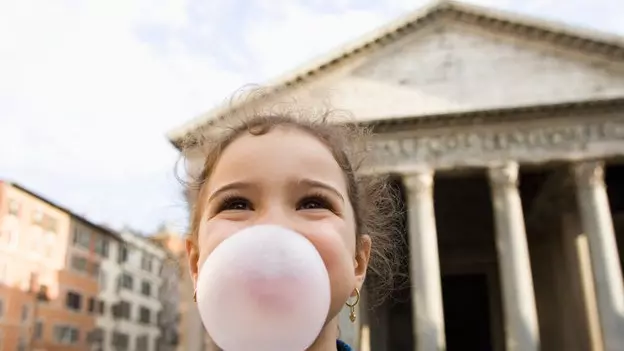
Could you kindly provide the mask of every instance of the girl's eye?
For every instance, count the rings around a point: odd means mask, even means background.
[[[297,207],[297,210],[309,210],[324,209],[331,210],[332,208],[331,203],[325,198],[321,196],[311,196],[305,198],[300,201]]]
[[[219,208],[219,212],[226,211],[246,211],[253,210],[252,206],[250,201],[246,199],[238,197],[227,199],[223,201]]]

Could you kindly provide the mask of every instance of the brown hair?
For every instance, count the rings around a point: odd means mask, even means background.
[[[203,185],[209,178],[222,153],[232,142],[245,133],[253,135],[263,135],[276,128],[290,128],[299,130],[314,136],[329,148],[338,164],[344,173],[347,183],[348,196],[354,210],[356,225],[356,235],[366,234],[370,236],[372,244],[369,272],[374,276],[372,281],[376,286],[368,291],[376,296],[371,298],[378,302],[392,289],[399,259],[396,248],[399,239],[400,213],[398,206],[398,195],[386,176],[361,174],[360,170],[366,154],[369,129],[352,122],[337,123],[338,111],[324,111],[310,116],[301,109],[296,111],[264,113],[255,112],[245,117],[235,118],[222,118],[200,131],[187,137],[181,144],[182,156],[187,160],[198,153],[203,159],[203,164],[199,173],[195,172],[195,176],[188,175],[186,180],[182,180],[191,213],[189,235],[192,242],[197,243],[199,225],[203,214]]]

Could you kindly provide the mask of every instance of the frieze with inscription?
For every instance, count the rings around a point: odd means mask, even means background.
[[[455,161],[460,165],[465,158],[489,160],[494,159],[507,159],[517,157],[529,159],[545,154],[552,154],[581,153],[589,148],[593,144],[605,142],[624,141],[624,121],[607,121],[609,122],[586,123],[573,125],[553,126],[529,128],[525,127],[505,130],[497,126],[498,130],[490,129],[463,131],[452,133],[406,137],[397,137],[393,139],[383,139],[374,141],[373,145],[375,164],[380,166],[405,163],[416,164],[429,164],[433,166],[440,162],[451,162]],[[624,155],[624,143],[620,152]]]

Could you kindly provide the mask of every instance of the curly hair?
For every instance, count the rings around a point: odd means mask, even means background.
[[[363,174],[362,167],[368,154],[367,143],[371,135],[370,129],[356,123],[340,119],[342,112],[328,109],[310,112],[302,108],[284,109],[282,104],[280,111],[254,112],[219,118],[189,135],[179,143],[182,152],[181,157],[187,161],[200,158],[203,162],[196,172],[188,171],[184,179],[178,177],[184,186],[190,212],[189,240],[196,245],[198,236],[199,225],[203,214],[204,183],[208,180],[223,151],[239,137],[247,133],[251,135],[263,135],[276,128],[292,128],[312,135],[328,147],[344,174],[347,185],[348,197],[354,209],[357,236],[368,235],[372,242],[369,272],[374,278],[367,281],[367,285],[373,283],[374,287],[368,286],[369,300],[380,302],[395,286],[395,277],[400,260],[398,246],[400,239],[401,213],[399,195],[387,175]]]

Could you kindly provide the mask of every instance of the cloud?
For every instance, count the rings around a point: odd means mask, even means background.
[[[159,192],[172,203],[176,201],[164,188],[154,189],[162,174],[170,174],[178,154],[164,138],[166,130],[213,105],[227,92],[243,84],[243,76],[225,68],[207,53],[193,52],[178,33],[188,29],[190,22],[187,1],[90,1],[40,2],[20,0],[0,3],[0,114],[2,121],[0,132],[0,176],[15,179],[77,209],[87,211],[100,220],[127,221],[143,226],[158,220],[140,218],[141,209],[153,204],[145,186]],[[141,28],[159,28],[166,34],[165,40],[149,42],[140,37]],[[135,204],[134,211],[121,212],[119,201]],[[172,188],[177,186],[172,177],[168,183]],[[131,184],[138,190],[128,192]],[[108,189],[108,194],[97,189]],[[142,182],[132,181],[141,177]]]

